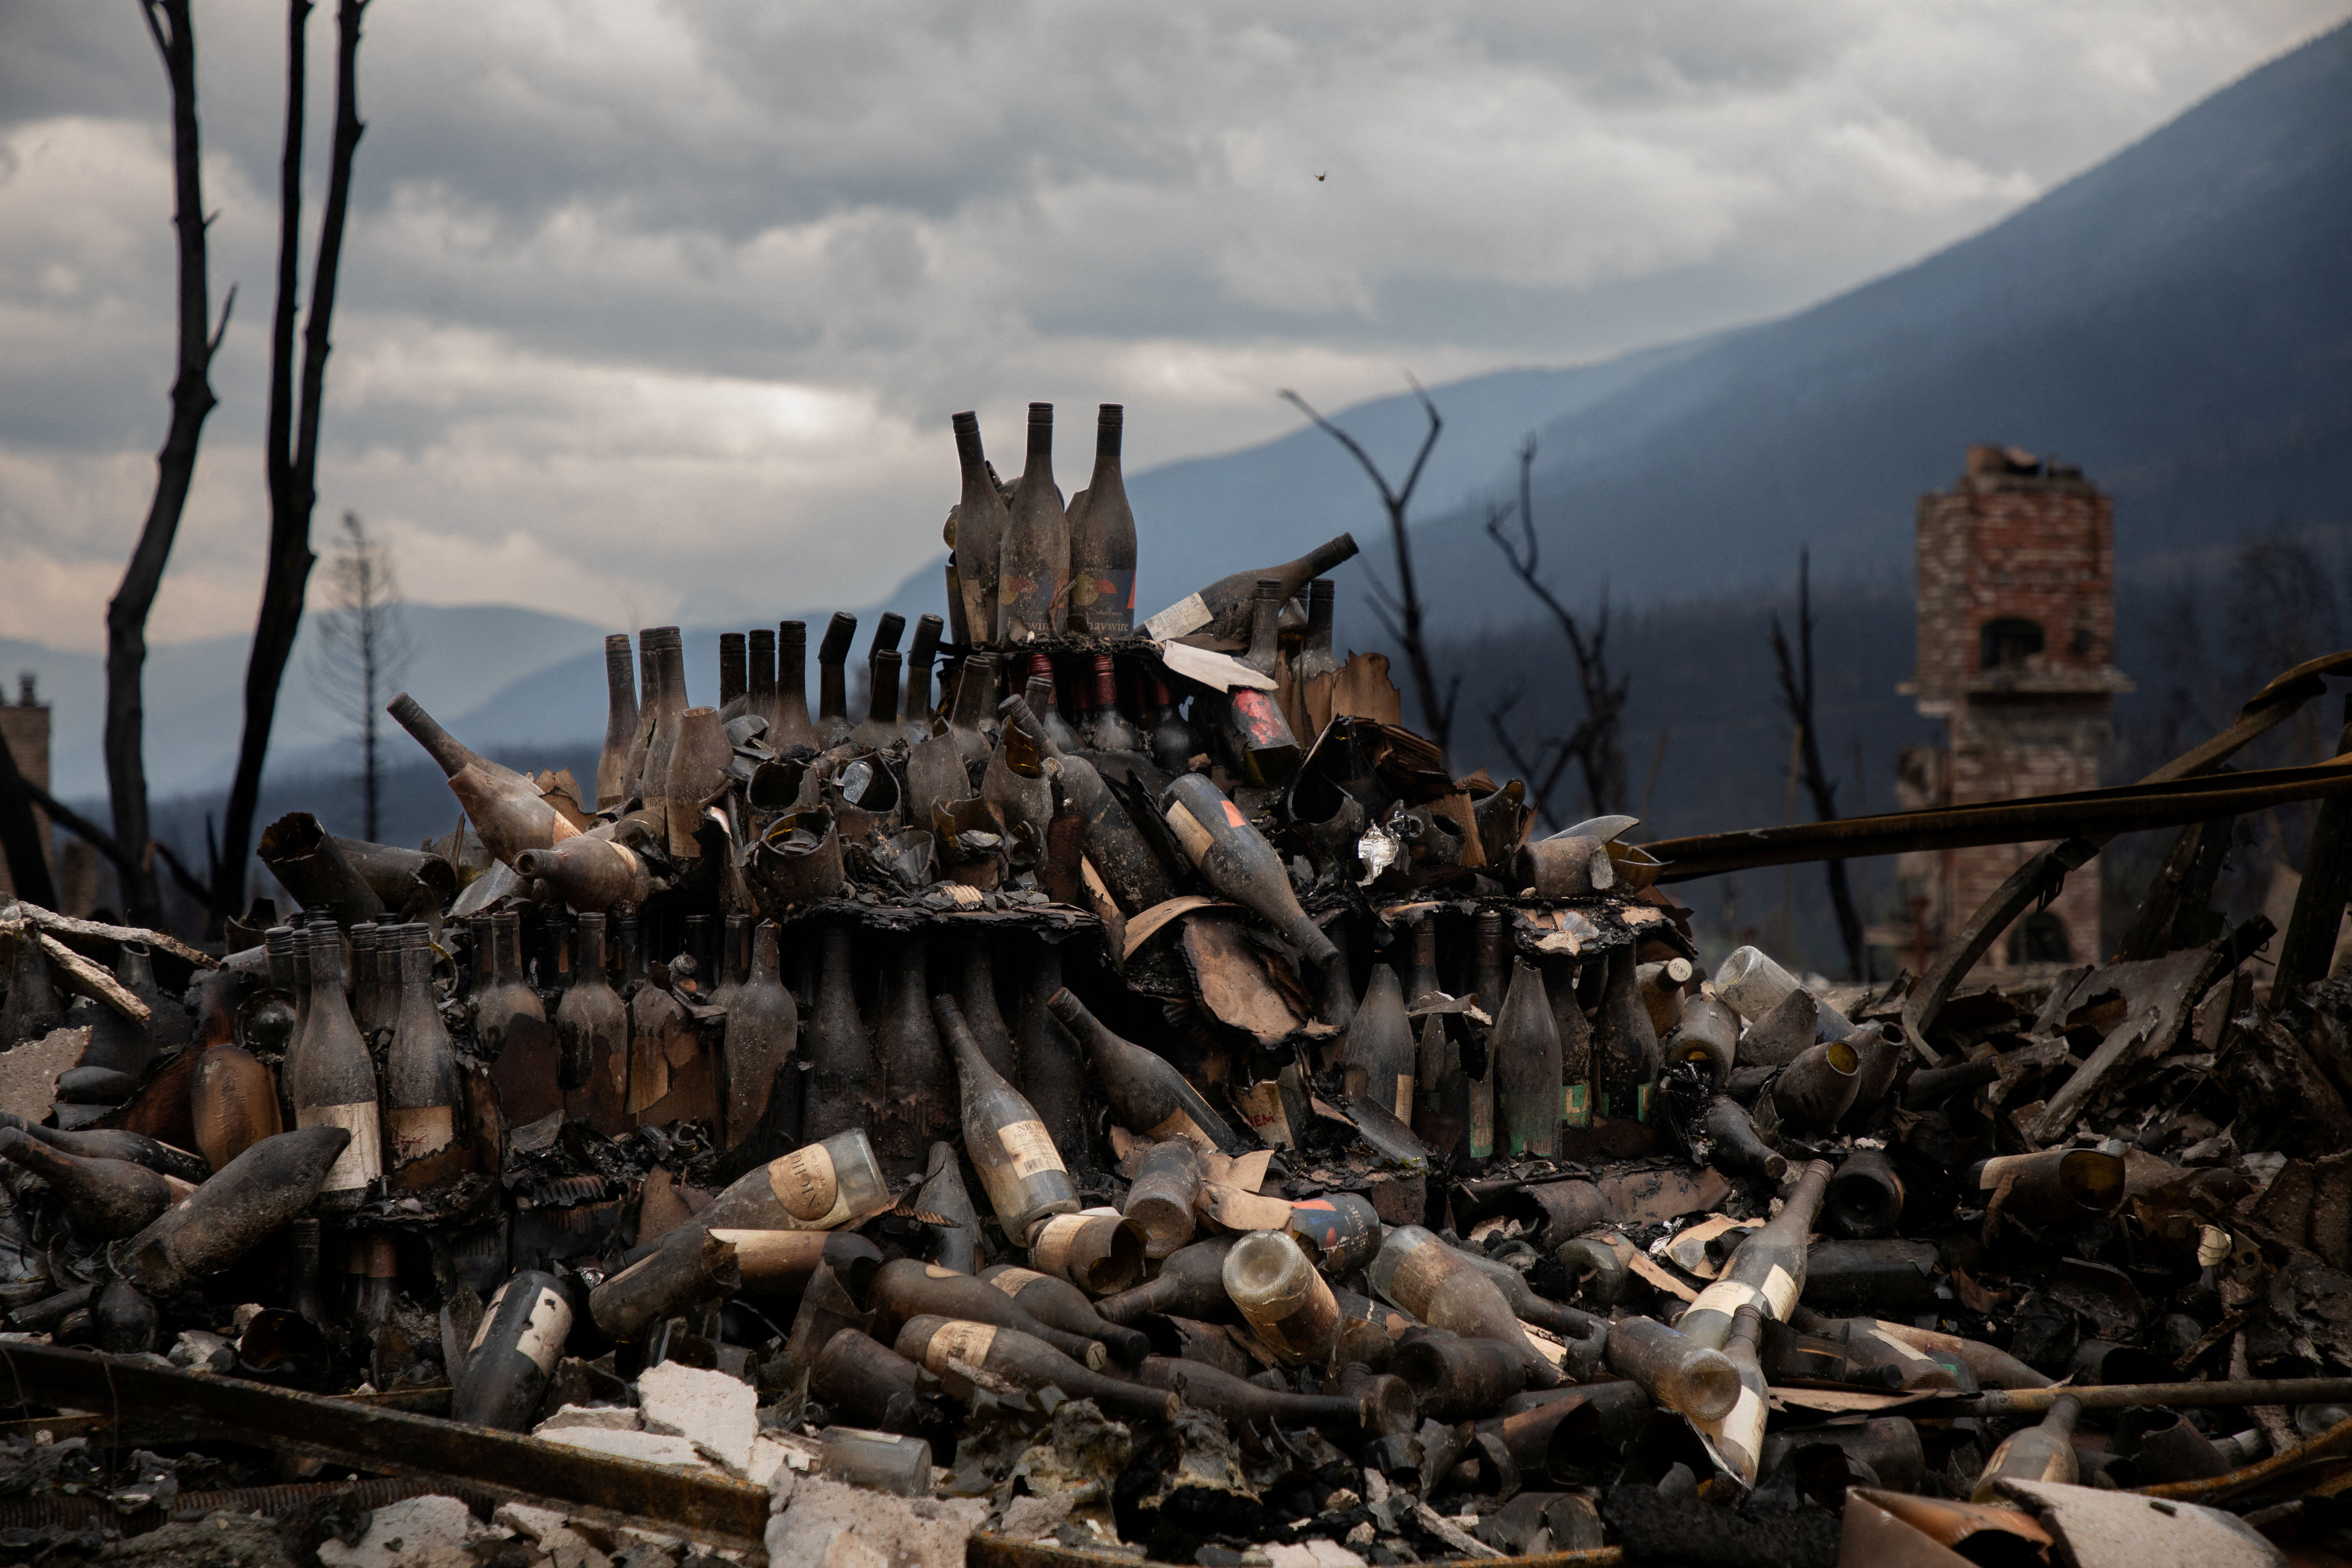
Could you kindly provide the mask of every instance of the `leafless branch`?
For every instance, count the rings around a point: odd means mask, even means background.
[[[1815,715],[1812,633],[1816,622],[1811,612],[1809,551],[1801,551],[1795,651],[1776,612],[1770,631],[1783,706],[1796,730],[1799,743],[1801,779],[1813,805],[1817,820],[1829,821],[1839,816],[1834,797],[1836,785],[1822,764]],[[1824,862],[1828,889],[1853,978],[1869,979],[1863,930],[1841,859]]]
[[[1352,455],[1372,482],[1387,512],[1397,581],[1394,594],[1376,584],[1376,611],[1384,607],[1395,616],[1381,615],[1382,625],[1404,651],[1425,726],[1442,752],[1448,750],[1458,678],[1446,696],[1441,697],[1423,624],[1424,613],[1417,587],[1407,521],[1412,499],[1444,426],[1436,407],[1418,381],[1406,376],[1427,420],[1427,429],[1401,487],[1392,486],[1380,466],[1354,437],[1330,422],[1296,392],[1286,388],[1278,394]]]

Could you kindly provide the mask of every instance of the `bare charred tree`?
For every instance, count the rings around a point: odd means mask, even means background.
[[[304,37],[312,0],[289,0],[287,117],[281,163],[280,218],[266,443],[270,531],[265,581],[245,685],[245,720],[238,758],[219,839],[211,847],[209,905],[216,920],[241,909],[248,851],[279,690],[299,626],[307,582],[316,560],[310,539],[326,365],[353,157],[363,129],[356,105],[356,61],[366,0],[339,0],[335,117],[329,178],[311,280],[311,298],[302,327],[299,384],[295,355],[306,72]]]
[[[1392,486],[1380,467],[1356,439],[1327,419],[1293,390],[1284,389],[1279,394],[1352,455],[1374,484],[1387,515],[1398,583],[1394,592],[1368,569],[1368,579],[1373,588],[1373,610],[1390,637],[1404,650],[1425,728],[1443,753],[1450,749],[1450,731],[1461,682],[1458,677],[1449,684],[1442,699],[1424,627],[1424,610],[1418,592],[1406,518],[1411,500],[1444,426],[1439,413],[1419,383],[1407,377],[1426,416],[1427,431],[1401,486]]]
[[[151,837],[148,786],[143,763],[143,669],[147,650],[143,634],[173,544],[195,469],[201,428],[216,402],[207,374],[228,325],[236,290],[229,289],[216,329],[210,320],[206,216],[203,210],[194,34],[188,0],[142,0],[142,14],[166,70],[172,103],[177,277],[177,355],[167,435],[157,457],[157,481],[142,530],[107,614],[107,688],[104,747],[115,841],[135,852],[117,862],[127,918],[136,923],[155,924],[163,915],[152,860],[143,851]]]
[[[1815,621],[1810,610],[1809,551],[1801,551],[1796,647],[1793,652],[1777,612],[1770,629],[1783,705],[1794,727],[1799,745],[1801,780],[1813,805],[1817,820],[1828,821],[1839,816],[1834,798],[1835,785],[1822,766],[1814,716],[1815,694],[1811,638]],[[1843,860],[1832,859],[1824,863],[1829,892],[1853,979],[1870,979],[1862,925],[1849,887]]]
[[[5,859],[16,897],[48,908],[57,908],[58,900],[32,789],[19,773],[5,735],[0,733],[0,858]]]
[[[1627,801],[1625,763],[1622,747],[1622,721],[1631,679],[1612,677],[1606,658],[1611,610],[1605,583],[1589,631],[1544,581],[1540,573],[1540,539],[1533,521],[1531,472],[1538,444],[1531,435],[1519,448],[1519,493],[1516,507],[1490,508],[1486,529],[1515,574],[1551,616],[1567,643],[1577,669],[1585,715],[1570,735],[1548,737],[1529,760],[1503,720],[1525,693],[1518,689],[1487,714],[1489,727],[1513,766],[1527,778],[1539,816],[1552,828],[1566,825],[1551,806],[1551,796],[1571,762],[1580,772],[1591,816],[1622,810]],[[1506,527],[1516,509],[1521,536],[1515,542]]]
[[[331,710],[351,727],[352,738],[359,743],[365,839],[379,838],[380,771],[378,740],[383,703],[400,685],[413,656],[393,562],[383,542],[370,536],[357,513],[347,509],[341,519],[344,536],[328,567],[327,604],[320,615],[310,673],[315,689]]]

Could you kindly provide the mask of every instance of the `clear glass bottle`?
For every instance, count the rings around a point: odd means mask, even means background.
[[[961,1118],[964,1147],[978,1170],[1004,1234],[1017,1246],[1026,1247],[1033,1231],[1052,1215],[1076,1213],[1081,1205],[1061,1153],[1034,1110],[984,1058],[951,996],[939,994],[929,1000],[937,1029],[955,1056],[961,1084]]]
[[[1255,1231],[1240,1238],[1226,1256],[1222,1272],[1227,1294],[1276,1359],[1292,1365],[1321,1365],[1327,1363],[1339,1334],[1339,1310],[1330,1288],[1294,1238],[1281,1231]]]

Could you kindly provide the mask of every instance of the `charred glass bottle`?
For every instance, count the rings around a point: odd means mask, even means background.
[[[678,627],[653,627],[640,636],[640,659],[651,668],[650,694],[640,711],[640,730],[646,739],[635,783],[635,793],[666,834],[671,763],[678,738],[680,721],[688,707],[682,645]]]
[[[748,650],[744,635],[739,632],[721,632],[719,641],[719,716],[722,724],[741,715],[746,705],[749,681]]]
[[[898,715],[901,655],[894,649],[877,650],[869,663],[869,710],[866,717],[851,731],[852,743],[881,750],[906,738]]]
[[[856,616],[837,612],[832,617],[818,653],[819,679],[819,710],[816,721],[817,739],[814,743],[821,749],[835,746],[849,739],[853,725],[848,714],[845,668],[854,639],[856,624]]]
[[[1534,965],[1517,960],[1493,1036],[1494,1077],[1499,1116],[1498,1131],[1513,1155],[1552,1156],[1557,1151],[1560,1118],[1562,1073],[1560,1043],[1541,975]]]
[[[1227,1254],[1223,1266],[1223,1289],[1259,1338],[1278,1361],[1293,1365],[1327,1363],[1338,1341],[1341,1315],[1330,1287],[1291,1236],[1280,1231],[1256,1231],[1243,1237]]]
[[[805,679],[806,626],[802,621],[781,621],[777,633],[777,672],[773,716],[769,737],[771,745],[780,752],[793,747],[819,748],[823,743],[807,708]]]
[[[1163,771],[1172,774],[1190,770],[1190,758],[1201,752],[1196,734],[1181,715],[1164,678],[1155,674],[1147,679],[1151,694],[1147,726],[1150,755]]]
[[[1277,566],[1234,574],[1212,583],[1149,619],[1143,629],[1158,641],[1195,634],[1230,644],[1244,641],[1251,623],[1251,605],[1260,578],[1274,578],[1284,600],[1296,595],[1307,582],[1356,555],[1358,547],[1351,535],[1342,534],[1301,557]]]
[[[544,848],[578,832],[522,775],[484,760],[453,739],[404,692],[387,705],[387,711],[443,765],[451,792],[457,796],[488,852],[496,859],[510,866],[517,855],[530,848]]]
[[[944,626],[940,616],[928,614],[918,619],[914,640],[907,657],[902,713],[909,734],[919,740],[929,734],[930,719],[935,710],[932,690],[932,671]]]
[[[750,934],[751,956],[749,975],[728,998],[723,1043],[727,1100],[724,1145],[730,1149],[739,1145],[765,1117],[779,1073],[786,1069],[798,1038],[798,1013],[795,999],[781,981],[777,927],[763,921]]]
[[[2016,1430],[2000,1445],[1984,1467],[1972,1495],[1973,1502],[2000,1503],[2009,1500],[1997,1483],[2008,1479],[2070,1485],[2075,1482],[2080,1472],[2071,1437],[2082,1410],[2081,1401],[2072,1395],[2059,1395],[2038,1425]]]
[[[629,1037],[628,1010],[611,984],[604,915],[585,912],[578,917],[578,958],[574,982],[560,1001],[554,1023],[559,1056],[559,1085],[565,1093],[567,1112],[586,1118],[598,1131],[614,1136],[627,1127],[625,1108]]]
[[[560,1283],[552,1275],[524,1269],[504,1282],[488,1304],[451,1397],[452,1419],[498,1429],[522,1430],[530,1426],[541,1405],[548,1379],[562,1352],[572,1327],[572,1312]]]
[[[1034,721],[1036,731],[1051,742],[1047,754],[1076,752],[1084,748],[1085,741],[1061,712],[1053,663],[1049,657],[1039,653],[1031,657],[1029,676],[1024,687],[1024,700]]]
[[[1235,686],[1227,696],[1225,721],[1228,742],[1244,776],[1261,785],[1280,784],[1296,772],[1301,756],[1298,742],[1283,713],[1276,690]],[[1283,602],[1278,581],[1262,578],[1254,602],[1251,642],[1241,661],[1264,675],[1276,675],[1278,662],[1279,617]]]
[[[1025,1097],[1035,1109],[1059,1150],[1085,1163],[1087,1150],[1084,1060],[1076,1037],[1052,1008],[1051,1000],[1063,990],[1060,951],[1055,944],[1038,942],[1026,970],[1026,979],[1013,1054],[1019,1068],[1018,1080]]]
[[[999,572],[1001,640],[1013,645],[1058,634],[1067,627],[1071,541],[1063,497],[1052,472],[1052,405],[1032,402],[1029,410],[1027,465],[1014,490],[1004,536]]]
[[[814,1076],[804,1113],[804,1135],[814,1142],[867,1126],[877,1064],[873,1046],[859,1016],[851,966],[851,933],[847,927],[832,923],[824,930],[818,983],[810,1023],[809,1046]]]
[[[438,1173],[431,1160],[455,1142],[461,1089],[458,1064],[436,1002],[432,975],[433,955],[423,927],[415,927],[415,939],[403,938],[398,952],[401,973],[398,1008],[384,1068],[385,1123],[390,1135],[393,1184],[405,1189],[431,1185]]]
[[[887,1089],[887,1101],[874,1141],[887,1170],[896,1178],[923,1169],[929,1145],[937,1136],[950,1135],[956,1123],[954,1078],[927,1002],[926,940],[919,931],[890,936],[885,952],[883,991],[874,1029],[875,1047]]]
[[[1279,855],[1234,805],[1204,775],[1188,774],[1172,782],[1161,797],[1160,809],[1176,841],[1213,889],[1266,920],[1296,945],[1307,964],[1319,968],[1337,956],[1337,949],[1301,909]]]
[[[1066,988],[1048,1001],[1053,1013],[1084,1046],[1113,1116],[1136,1135],[1155,1142],[1181,1137],[1207,1152],[1236,1153],[1245,1146],[1175,1067],[1153,1052],[1128,1041],[1108,1029]]]
[[[1120,458],[1123,405],[1105,403],[1098,407],[1097,447],[1094,469],[1084,495],[1084,506],[1071,521],[1071,631],[1099,637],[1125,636],[1133,626],[1137,540],[1133,513],[1123,486]]]
[[[961,934],[957,953],[956,1003],[965,1024],[990,1066],[1009,1081],[1021,1079],[1013,1042],[1000,1008],[994,981],[994,939],[983,929],[975,928]]]
[[[1808,1163],[1778,1215],[1747,1235],[1716,1281],[1702,1291],[1678,1321],[1676,1328],[1688,1338],[1717,1349],[1725,1347],[1738,1307],[1753,1304],[1769,1320],[1785,1321],[1805,1286],[1809,1236],[1825,1198],[1832,1169],[1825,1161]]]
[[[309,996],[301,1030],[289,1048],[284,1081],[299,1129],[336,1126],[350,1133],[350,1142],[329,1171],[317,1200],[322,1212],[340,1213],[356,1209],[383,1175],[380,1103],[374,1068],[349,1009],[344,990],[341,939],[331,923],[313,931],[307,947],[310,965]]]
[[[1117,662],[1113,655],[1104,653],[1091,656],[1091,699],[1080,727],[1081,739],[1087,748],[1099,752],[1140,752],[1146,742],[1119,710]]]
[[[0,1128],[0,1157],[44,1179],[80,1237],[89,1241],[108,1240],[130,1236],[144,1228],[180,1197],[193,1190],[191,1184],[124,1160],[75,1154],[52,1146],[15,1127]]]
[[[1388,964],[1373,966],[1364,995],[1349,1025],[1342,1055],[1343,1083],[1351,1097],[1369,1098],[1411,1125],[1415,1079],[1415,1046],[1399,978]]]
[[[1016,1246],[1026,1247],[1034,1228],[1053,1214],[1076,1213],[1080,1205],[1063,1157],[1035,1110],[986,1059],[951,997],[941,994],[929,999],[936,1027],[955,1056],[961,1085],[961,1118],[964,1147],[978,1170],[1002,1227]]]
[[[961,476],[961,490],[955,512],[954,559],[970,638],[977,646],[997,642],[1003,540],[1011,519],[985,456],[975,413],[957,413],[952,419]]]
[[[776,634],[768,627],[751,628],[747,634],[747,686],[743,714],[756,718],[768,727],[762,741],[771,747],[775,746],[776,658]]]

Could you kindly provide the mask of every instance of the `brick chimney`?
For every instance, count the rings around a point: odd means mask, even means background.
[[[1906,688],[1923,715],[1947,721],[1946,745],[1907,748],[1898,769],[1897,798],[1907,807],[1975,804],[2097,787],[2099,754],[2110,733],[2113,696],[2133,687],[2114,667],[2113,500],[2074,468],[2014,447],[1975,444],[1953,489],[1922,495],[1916,508],[1916,679]],[[1900,857],[1896,874],[1914,917],[1899,945],[1915,973],[1923,969],[1954,922],[1966,920],[2039,845],[1999,846]],[[2103,957],[2096,868],[2074,872],[2050,910],[2024,917],[1978,966],[1980,975],[2011,979]]]

